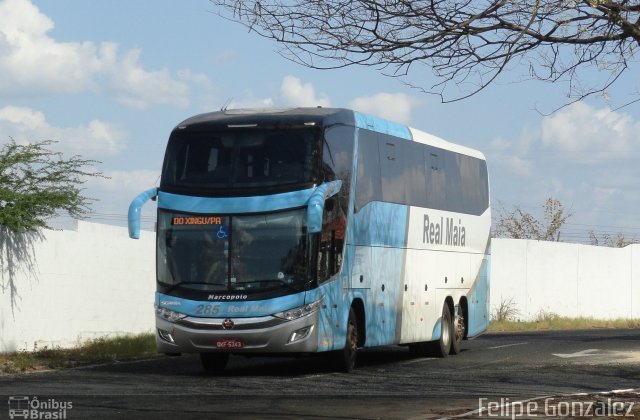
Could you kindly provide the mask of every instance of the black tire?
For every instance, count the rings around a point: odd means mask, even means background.
[[[205,373],[211,374],[218,373],[222,372],[225,368],[229,360],[229,353],[200,353],[200,357],[203,369],[204,369]]]
[[[450,352],[451,355],[456,355],[460,353],[463,339],[464,339],[466,331],[465,330],[465,321],[462,315],[458,314],[459,315],[455,315],[452,324],[452,336]]]
[[[334,356],[335,360],[336,369],[347,373],[352,371],[355,367],[357,356],[357,349],[359,340],[357,318],[354,309],[350,308],[345,344],[344,348],[336,352]]]
[[[428,343],[429,351],[433,356],[443,358],[448,356],[452,347],[453,325],[449,306],[445,303],[443,307],[441,321],[441,335],[439,340],[433,341]]]

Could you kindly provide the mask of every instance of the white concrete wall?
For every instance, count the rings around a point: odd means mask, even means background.
[[[12,308],[10,291],[5,287],[0,292],[0,352],[23,350],[55,346],[72,346],[90,338],[152,331],[154,326],[155,256],[154,233],[143,232],[140,240],[129,239],[125,228],[83,222],[79,222],[77,231],[45,231],[45,240],[34,245],[38,278],[20,277],[16,283],[18,295]],[[491,251],[491,307],[495,308],[503,300],[512,299],[521,320],[535,319],[542,311],[570,317],[582,316],[605,319],[614,318],[640,318],[640,244],[618,249],[561,243],[505,239],[493,239]],[[6,278],[2,278],[0,284],[6,286]]]
[[[140,240],[129,239],[126,228],[83,222],[79,222],[77,231],[44,231],[45,240],[34,245],[37,268],[36,278],[21,276],[16,283],[18,296],[12,309],[10,291],[5,287],[0,293],[0,351],[32,350],[38,348],[55,346],[68,347],[90,338],[130,333],[151,332],[154,324],[155,260],[154,233],[143,231]],[[6,286],[6,271],[0,283]]]
[[[640,245],[633,245],[622,248],[612,248],[563,243],[528,240],[493,239],[491,249],[491,307],[493,311],[501,302],[511,300],[518,311],[517,319],[532,320],[544,312],[571,317],[591,317],[601,319],[640,318]]]

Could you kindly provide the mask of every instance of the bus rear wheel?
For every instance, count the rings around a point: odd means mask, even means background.
[[[211,374],[218,373],[222,372],[225,368],[229,360],[229,353],[200,353],[201,363],[205,373]]]
[[[438,357],[442,358],[446,357],[450,354],[456,354],[453,349],[454,329],[454,325],[451,319],[451,314],[449,306],[445,302],[443,309],[441,319],[441,334],[439,339],[434,341],[418,342],[409,344],[409,349],[412,355],[419,357]]]
[[[463,317],[459,314],[455,315],[452,324],[452,338],[451,343],[450,354],[455,355],[459,354],[461,350],[462,342],[464,338],[465,334],[465,321]]]

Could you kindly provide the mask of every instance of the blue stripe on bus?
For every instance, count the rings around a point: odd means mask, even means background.
[[[364,299],[372,304],[367,306],[369,312],[366,317],[367,338],[365,346],[369,347],[396,343],[402,312],[402,299],[401,280],[406,262],[406,244],[409,206],[390,203],[370,202],[350,216],[349,226],[347,234],[347,243],[351,245],[371,247],[371,278]],[[407,140],[413,140],[410,130],[407,126],[372,116],[354,112],[355,123],[357,127]],[[354,168],[358,163],[354,157]],[[351,293],[351,299],[355,298],[355,293]],[[357,135],[356,146],[359,139]],[[353,251],[355,247],[349,247]]]
[[[305,292],[271,299],[258,301],[196,301],[163,294],[156,292],[156,305],[160,307],[191,316],[207,318],[220,318],[233,317],[238,318],[267,316],[301,306],[305,304]]]
[[[489,266],[490,268],[490,255],[487,255],[487,258],[483,259],[478,275],[468,293],[469,311],[469,316],[468,337],[474,337],[484,332],[488,329],[490,315],[489,298],[488,293],[490,285]],[[491,253],[488,249],[487,254]]]
[[[196,213],[218,213],[222,214],[266,212],[280,210],[305,206],[315,189],[315,188],[304,190],[271,195],[247,197],[206,197],[186,196],[168,193],[162,191],[158,193],[158,207],[162,209]]]
[[[367,337],[365,346],[370,347],[396,343],[397,329],[402,311],[402,284],[401,280],[406,257],[406,243],[408,206],[393,203],[371,202],[350,217],[348,237],[349,248],[353,252],[357,246],[370,247],[369,275],[364,302],[372,302],[367,307],[366,325]],[[351,262],[349,269],[353,267]]]
[[[357,127],[402,138],[408,140],[412,140],[411,132],[407,126],[389,121],[369,115],[363,114],[358,112],[354,112],[355,123]]]
[[[434,326],[432,334],[431,341],[439,340],[441,338],[442,332],[442,326],[441,321],[442,323],[442,318],[440,317],[436,322]]]
[[[348,243],[355,245],[384,246],[404,248],[406,244],[407,222],[408,206],[377,201],[368,203],[352,216],[350,223],[351,227],[349,234]]]

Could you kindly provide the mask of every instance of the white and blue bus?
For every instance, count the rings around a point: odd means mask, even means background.
[[[484,154],[408,127],[346,109],[299,108],[260,110],[227,110],[195,116],[179,124],[170,134],[159,187],[145,191],[132,202],[129,211],[130,237],[139,238],[140,208],[149,199],[158,199],[157,246],[156,339],[159,352],[170,354],[199,353],[206,371],[219,371],[225,367],[231,354],[300,354],[330,351],[340,370],[353,370],[357,348],[403,344],[416,353],[443,356],[459,353],[462,341],[485,331],[489,323],[488,256],[491,220],[487,169]]]

